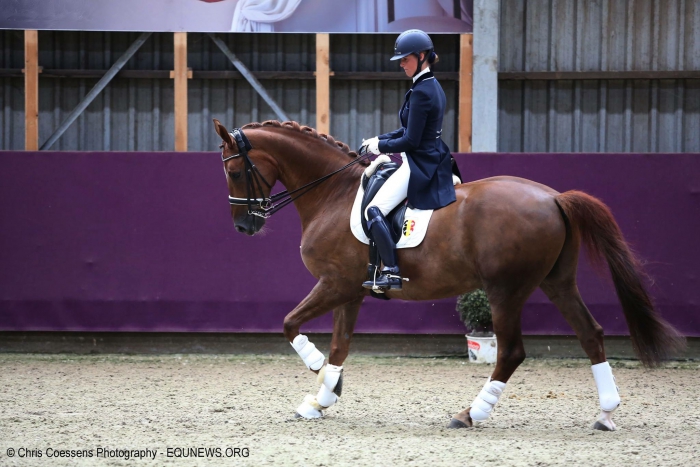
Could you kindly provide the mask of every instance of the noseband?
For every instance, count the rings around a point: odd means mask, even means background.
[[[267,218],[285,206],[309,191],[317,185],[334,175],[359,162],[370,157],[372,153],[364,153],[349,163],[337,170],[290,192],[286,190],[269,197],[265,197],[261,181],[271,190],[272,186],[264,177],[249,157],[248,152],[253,148],[248,139],[240,128],[235,128],[230,134],[236,143],[239,153],[225,157],[222,149],[221,159],[224,163],[235,158],[242,157],[245,165],[247,199],[229,196],[230,205],[239,205],[248,206],[248,214],[260,217]],[[300,193],[293,198],[294,193]]]

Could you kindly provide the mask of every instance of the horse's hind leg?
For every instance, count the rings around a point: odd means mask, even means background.
[[[554,271],[541,285],[541,288],[558,308],[564,317],[575,332],[585,352],[591,361],[592,369],[598,391],[601,410],[601,414],[592,428],[605,431],[613,431],[617,428],[612,420],[612,413],[619,405],[620,399],[611,368],[606,360],[603,338],[603,329],[595,320],[585,305],[579,293],[575,283],[575,273],[558,274]]]
[[[460,428],[472,426],[472,421],[484,421],[488,419],[494,406],[495,406],[504,390],[507,382],[517,368],[525,360],[525,351],[522,339],[521,328],[521,309],[530,293],[498,294],[487,292],[491,304],[493,325],[497,340],[498,350],[496,367],[486,383],[470,407],[453,417],[448,427],[453,428]],[[510,296],[510,299],[501,299],[502,296]]]
[[[308,395],[297,409],[296,416],[309,419],[323,417],[323,411],[335,404],[341,395],[342,391],[343,378],[342,373],[343,369],[342,365],[348,355],[350,343],[361,304],[365,296],[362,296],[334,309],[334,325],[331,350],[327,364],[320,369],[317,380],[321,385],[317,396]]]

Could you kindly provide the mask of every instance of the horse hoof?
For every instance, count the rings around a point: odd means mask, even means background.
[[[300,412],[295,412],[294,417],[294,419],[298,419],[311,420],[316,419],[323,418],[323,412],[319,411],[317,413],[313,414],[308,414],[312,416],[305,416],[299,413]]]
[[[297,411],[294,415],[294,419],[301,419],[310,420],[323,418],[323,416],[324,416],[322,411],[316,411],[318,410],[314,411],[309,411],[302,414]]]
[[[295,418],[313,419],[322,418],[323,416],[323,412],[315,407],[309,402],[309,398],[314,399],[313,397],[307,396],[300,406],[296,410]]]
[[[453,418],[451,418],[450,422],[447,427],[447,428],[451,429],[468,428],[471,426],[467,424],[460,420]]]
[[[601,421],[596,421],[592,427],[592,429],[602,431],[615,431],[615,429],[609,427],[603,423],[599,422]]]

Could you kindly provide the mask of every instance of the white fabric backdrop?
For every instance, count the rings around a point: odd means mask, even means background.
[[[231,29],[231,31],[238,32],[274,32],[274,27],[273,23],[283,20],[290,16],[300,4],[301,0],[239,0],[235,9]]]

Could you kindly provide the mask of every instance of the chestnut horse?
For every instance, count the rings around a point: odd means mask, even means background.
[[[602,413],[593,428],[614,430],[611,413],[620,401],[606,360],[602,329],[585,306],[576,285],[576,271],[581,242],[599,264],[606,261],[630,331],[635,353],[645,366],[653,366],[683,345],[683,339],[672,326],[657,315],[644,285],[645,276],[608,208],[598,199],[578,191],[559,192],[527,179],[499,176],[456,186],[456,202],[434,212],[425,239],[418,247],[398,250],[398,259],[403,276],[411,279],[399,290],[386,291],[388,297],[406,300],[433,300],[456,296],[482,287],[489,298],[498,347],[497,362],[489,381],[475,401],[483,408],[482,413],[467,409],[453,416],[450,427],[470,427],[477,412],[487,417],[512,374],[525,358],[521,329],[521,311],[527,298],[539,287],[558,308],[576,334],[593,367],[606,365],[614,401],[608,408],[597,377]],[[222,155],[231,203],[231,215],[237,231],[253,236],[265,225],[264,211],[269,208],[270,187],[279,180],[291,193],[300,188],[305,195],[293,200],[302,224],[301,256],[305,265],[318,282],[305,299],[284,318],[283,333],[322,383],[318,398],[308,396],[296,412],[304,418],[316,418],[339,397],[343,370],[361,303],[370,292],[361,285],[367,274],[368,246],[357,240],[350,231],[350,213],[365,165],[346,145],[295,122],[251,123],[231,133],[214,118],[215,130],[222,139]],[[333,310],[334,323],[330,354],[324,367],[324,356],[299,332],[302,324]],[[312,183],[334,173],[329,181]]]

